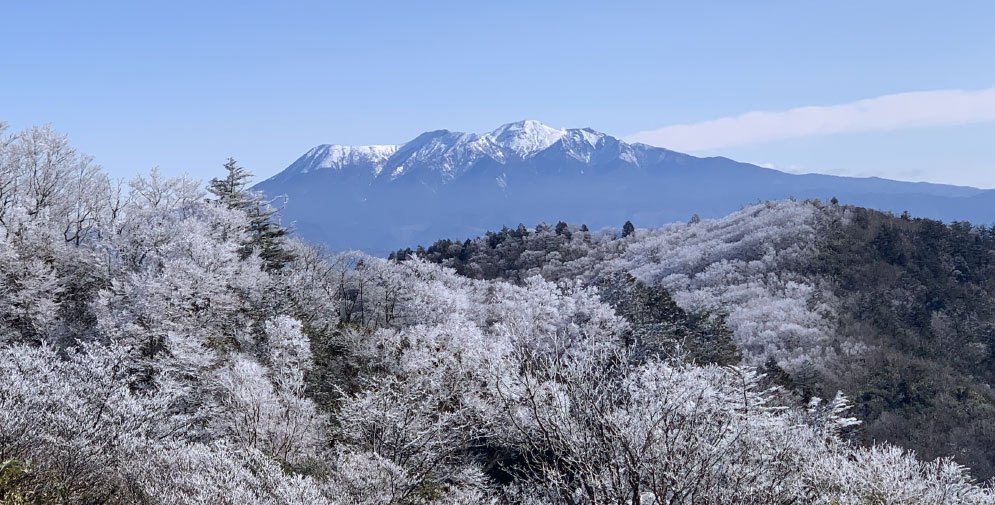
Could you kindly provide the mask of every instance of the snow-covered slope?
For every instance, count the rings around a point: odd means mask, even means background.
[[[372,166],[374,175],[378,175],[384,164],[397,150],[399,146],[391,145],[353,146],[330,145],[323,145],[312,149],[301,158],[303,167],[298,173],[306,173],[312,169],[327,169],[341,170],[345,168],[351,168],[361,164],[368,164]]]
[[[361,249],[377,254],[442,238],[469,238],[490,229],[549,221],[583,222],[592,227],[619,226],[628,219],[640,226],[657,226],[669,222],[687,220],[693,213],[705,217],[719,217],[757,200],[838,197],[842,202],[950,220],[995,221],[994,193],[973,188],[883,180],[788,174],[723,158],[700,158],[644,144],[630,144],[591,129],[558,129],[530,120],[506,124],[486,133],[467,133],[442,130],[427,132],[402,145],[343,146],[324,145],[313,148],[280,173],[255,187],[271,196],[288,195],[285,219],[295,224],[299,234],[337,249]]]

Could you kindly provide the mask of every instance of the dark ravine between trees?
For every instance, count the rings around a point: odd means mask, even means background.
[[[645,229],[593,232],[572,225],[506,230],[467,242],[446,242],[386,259],[360,254],[331,254],[291,236],[268,201],[246,189],[250,176],[232,160],[208,186],[151,172],[118,188],[58,133],[39,127],[0,138],[0,503],[57,504],[662,504],[989,504],[994,495],[959,463],[971,463],[979,477],[991,471],[986,437],[989,413],[992,232],[984,229],[892,217],[865,209],[786,200],[750,206],[723,218]]]

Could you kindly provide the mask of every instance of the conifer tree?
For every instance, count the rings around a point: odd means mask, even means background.
[[[555,229],[555,233],[564,237],[569,240],[572,235],[566,222],[561,221],[557,223]]]
[[[208,190],[217,197],[215,201],[232,209],[241,210],[249,217],[249,240],[244,245],[242,251],[243,258],[257,251],[264,264],[265,270],[277,270],[293,259],[283,242],[288,231],[279,224],[277,211],[269,201],[264,200],[263,195],[250,190],[248,185],[253,175],[243,167],[239,166],[232,157],[225,164],[226,176],[222,179],[215,178],[210,181]]]
[[[634,226],[630,221],[626,221],[623,226],[622,231],[622,237],[624,238],[630,236],[635,230]]]
[[[223,204],[229,208],[247,211],[258,198],[247,187],[253,175],[243,167],[238,166],[236,161],[230,156],[224,166],[227,175],[222,179],[214,178],[209,182],[208,191],[217,197],[217,202]]]

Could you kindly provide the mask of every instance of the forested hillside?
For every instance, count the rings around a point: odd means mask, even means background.
[[[560,226],[539,232],[508,231],[396,261],[357,254],[333,255],[292,238],[263,197],[247,190],[249,175],[232,160],[205,186],[185,178],[166,178],[155,172],[115,185],[87,158],[47,127],[0,136],[0,504],[992,504],[992,490],[972,482],[968,470],[950,459],[922,459],[890,444],[861,446],[849,440],[856,428],[851,411],[879,427],[890,416],[910,420],[890,403],[874,404],[874,391],[854,388],[860,370],[875,377],[887,371],[900,375],[913,366],[935,366],[923,374],[930,381],[963,380],[964,392],[949,391],[945,381],[925,398],[937,402],[986,402],[985,343],[977,332],[987,316],[965,297],[982,295],[991,236],[966,228],[944,229],[916,221],[899,222],[860,210],[795,202],[754,206],[722,220],[628,232],[625,238]],[[915,233],[936,233],[931,244],[946,248],[935,261],[913,251],[921,245]],[[974,360],[926,338],[964,338],[964,347],[978,348]],[[858,359],[902,359],[903,367],[865,369]],[[941,300],[922,291],[959,283],[962,291]],[[871,309],[868,302],[902,305],[903,311],[880,309],[872,319],[856,312]],[[833,388],[852,391],[857,408]],[[891,226],[894,241],[874,238]],[[912,312],[926,306],[928,318],[915,318]],[[881,375],[882,390],[893,378]]]
[[[645,289],[660,291],[658,298],[643,300],[643,310],[658,310],[674,299],[680,309],[727,327],[746,365],[758,368],[802,402],[841,390],[853,398],[855,416],[863,422],[854,434],[860,442],[889,441],[931,457],[949,455],[972,467],[984,479],[995,473],[995,366],[995,229],[963,223],[944,223],[829,203],[785,201],[752,206],[719,220],[698,220],[654,230],[589,232],[586,228],[566,225],[509,228],[462,244],[441,240],[426,249],[399,251],[394,258],[417,256],[451,267],[464,276],[520,282],[536,274],[550,280],[579,279],[595,287],[611,276],[632,275]]]

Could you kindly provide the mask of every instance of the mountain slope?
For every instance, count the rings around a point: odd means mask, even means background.
[[[690,216],[719,217],[757,200],[773,200],[791,197],[828,199],[835,196],[844,202],[897,212],[903,211],[944,220],[993,221],[995,193],[974,188],[879,179],[789,174],[720,157],[700,158],[644,144],[630,144],[590,129],[555,129],[534,121],[519,121],[480,135],[442,130],[424,133],[400,146],[316,146],[282,172],[255,187],[271,196],[287,195],[289,199],[284,214],[302,236],[337,249],[360,249],[379,254],[402,247],[446,237],[462,239],[477,236],[489,229],[563,219],[599,228],[632,220],[641,226],[657,226],[670,222],[687,220]]]
[[[650,290],[664,290],[653,297],[645,296],[627,310],[615,308],[639,329],[653,313],[669,311],[669,299],[687,314],[686,321],[717,319],[741,355],[743,365],[757,367],[803,405],[813,396],[830,397],[839,389],[854,401],[854,416],[863,422],[853,435],[861,443],[890,442],[929,458],[952,457],[986,479],[995,475],[995,232],[992,228],[940,223],[929,219],[899,217],[858,207],[789,200],[750,206],[719,219],[672,224],[658,229],[640,229],[621,240],[615,233],[590,232],[568,225],[491,232],[469,242],[439,241],[416,252],[398,251],[393,257],[402,261],[414,255],[450,268],[467,277],[524,283],[537,274],[552,282],[580,280],[603,291],[621,274],[637,279]],[[682,351],[699,361],[737,354],[724,349],[724,332],[705,326],[698,340],[692,332],[677,333]],[[667,329],[669,320],[652,321]]]

